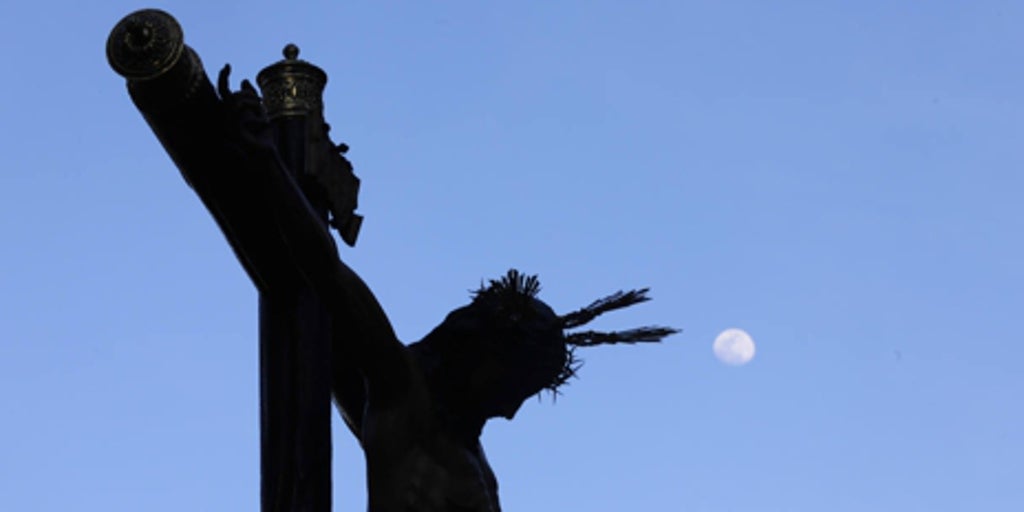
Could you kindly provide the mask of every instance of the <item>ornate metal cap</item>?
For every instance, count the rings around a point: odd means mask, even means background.
[[[106,51],[108,62],[117,73],[130,80],[145,80],[155,78],[169,71],[179,61],[185,48],[183,33],[180,25],[169,13],[156,9],[144,9],[132,13],[123,18],[112,30],[107,40]]]
[[[256,79],[262,92],[263,100],[270,118],[295,115],[306,115],[314,113],[322,113],[322,95],[327,79],[326,73],[320,68],[306,61],[298,59],[299,49],[295,44],[288,44],[283,51],[285,59],[269,66],[259,72]]]

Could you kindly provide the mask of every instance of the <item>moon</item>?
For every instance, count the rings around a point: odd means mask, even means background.
[[[754,342],[750,335],[741,329],[735,328],[730,328],[721,332],[714,341],[713,346],[713,351],[716,357],[723,363],[734,366],[740,366],[749,362],[754,356],[756,351]]]

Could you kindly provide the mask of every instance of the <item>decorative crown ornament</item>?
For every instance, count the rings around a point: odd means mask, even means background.
[[[328,76],[321,68],[298,58],[299,48],[293,44],[287,44],[283,51],[284,59],[265,68],[258,73],[256,79],[262,93],[262,100],[267,116],[273,124],[278,123],[291,127],[283,130],[290,131],[296,128],[292,121],[302,119],[304,134],[301,138],[306,146],[306,154],[294,172],[311,179],[319,185],[320,191],[313,194],[324,200],[330,215],[329,224],[338,230],[340,236],[349,245],[354,245],[362,222],[362,216],[355,213],[360,180],[354,175],[351,163],[342,155],[349,149],[345,144],[334,145],[329,136],[330,127],[323,119],[323,95]]]
[[[261,70],[256,78],[263,95],[263,101],[270,119],[286,116],[321,114],[323,109],[322,96],[327,80],[327,75],[322,69],[304,60],[298,59],[299,49],[295,44],[288,44],[283,51],[284,59]]]

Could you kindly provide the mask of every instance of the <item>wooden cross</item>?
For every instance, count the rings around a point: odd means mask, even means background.
[[[180,25],[164,11],[149,9],[127,15],[113,29],[107,43],[108,61],[126,79],[132,100],[188,182],[214,218],[259,292],[261,440],[261,503],[263,512],[328,512],[331,508],[331,387],[330,320],[317,293],[318,282],[301,270],[337,264],[337,251],[327,226],[336,227],[345,243],[354,244],[362,219],[354,213],[359,182],[343,154],[348,147],[332,144],[322,114],[321,94],[327,78],[322,70],[298,58],[298,49],[290,44],[285,50],[285,59],[264,69],[257,77],[264,101],[246,84],[240,93],[227,92],[227,68],[221,73],[219,96],[195,52],[185,45]],[[251,108],[265,109],[270,126],[252,128],[244,123],[265,120],[261,112],[245,112]],[[379,309],[368,290],[359,299]]]

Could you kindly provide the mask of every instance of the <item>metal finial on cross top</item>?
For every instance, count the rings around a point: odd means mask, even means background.
[[[323,119],[323,94],[328,75],[317,66],[298,58],[299,48],[293,44],[287,44],[283,51],[284,59],[263,69],[256,78],[262,93],[262,100],[274,130],[278,148],[286,155],[286,160],[299,177],[308,198],[318,213],[329,214],[328,220],[348,245],[354,245],[362,222],[362,217],[355,213],[359,183],[348,160],[343,155],[349,149],[346,144],[333,145],[329,138],[330,127]]]

